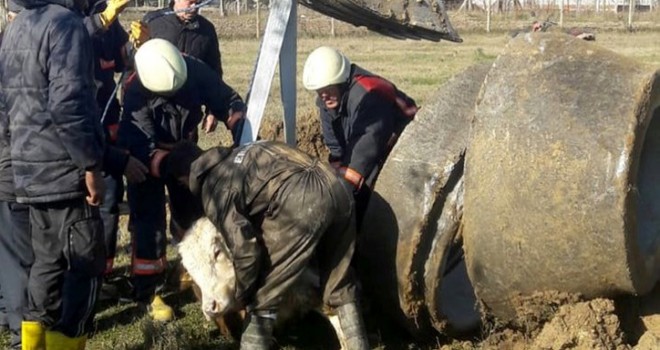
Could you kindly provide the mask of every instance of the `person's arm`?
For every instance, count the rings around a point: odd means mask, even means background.
[[[127,69],[130,64],[130,61],[127,50],[127,45],[129,45],[129,36],[127,32],[122,27],[118,20],[113,23],[109,29],[113,34],[113,44],[114,46],[112,51],[115,64],[115,72],[120,73]]]
[[[397,112],[392,105],[383,100],[381,96],[373,92],[366,95],[355,109],[349,113],[355,116],[350,135],[344,156],[347,166],[344,177],[358,189],[364,180],[378,164],[386,150],[387,144],[393,132],[393,120]]]
[[[50,29],[48,42],[49,46],[48,77],[49,81],[48,108],[60,140],[74,163],[82,170],[100,169],[102,165],[104,146],[104,139],[100,122],[96,114],[97,110],[94,95],[95,87],[92,74],[92,48],[91,41],[82,23],[72,19],[56,22]]]
[[[223,121],[232,134],[235,142],[240,138],[239,132],[243,121],[243,114],[245,110],[245,105],[239,94],[231,87],[221,80],[217,73],[201,61],[195,59],[187,56],[189,80],[193,76],[198,85],[198,90],[201,95],[203,103],[215,117]]]
[[[321,126],[324,142],[330,153],[328,160],[333,166],[337,163],[341,163],[343,152],[342,148],[337,137],[334,129],[332,123],[332,118],[328,112],[320,106],[320,112]]]
[[[99,35],[106,31],[115,21],[120,13],[125,9],[128,4],[129,0],[107,0],[106,7],[102,12],[91,14],[85,17],[83,21],[90,36]]]
[[[127,86],[124,98],[124,105],[120,121],[118,133],[118,145],[123,148],[128,150],[131,154],[146,165],[150,164],[150,156],[155,147],[155,126],[148,98],[142,91],[138,81],[132,81]]]

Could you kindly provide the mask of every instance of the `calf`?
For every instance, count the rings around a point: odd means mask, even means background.
[[[198,299],[201,300],[203,313],[208,320],[213,320],[223,334],[237,339],[240,335],[242,320],[245,315],[235,299],[235,290],[236,278],[231,255],[223,237],[210,220],[204,217],[195,222],[178,245],[181,262],[192,278],[195,283],[193,288]],[[341,345],[345,348],[344,338],[340,328],[338,318],[327,309],[322,307],[322,301],[319,290],[319,278],[311,269],[307,269],[300,279],[283,297],[280,309],[278,311],[278,324],[309,311],[317,311],[329,320],[336,332]]]

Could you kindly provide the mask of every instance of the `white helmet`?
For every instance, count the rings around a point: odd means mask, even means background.
[[[135,65],[140,80],[143,86],[154,93],[159,93],[168,94],[173,93],[183,86],[187,78],[187,67],[184,59],[181,53],[175,46],[166,40],[156,38],[147,41],[138,49],[135,55]]]
[[[305,63],[303,73],[303,84],[306,89],[311,90],[317,90],[332,85],[344,83],[349,79],[351,62],[345,56],[335,49],[325,46],[321,46],[313,51],[308,57]]]

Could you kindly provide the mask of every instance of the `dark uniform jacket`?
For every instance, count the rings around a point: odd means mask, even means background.
[[[325,144],[330,149],[330,162],[340,162],[342,167],[347,167],[358,173],[365,179],[372,177],[372,171],[377,170],[378,165],[385,160],[388,152],[388,145],[393,135],[399,134],[416,113],[417,109],[413,100],[401,92],[393,85],[386,80],[375,75],[353,64],[348,84],[343,87],[344,91],[337,109],[327,109],[321,100],[317,98],[317,105],[320,109],[322,129]]]
[[[219,118],[226,121],[229,109],[236,111],[243,110],[245,106],[240,96],[204,63],[192,57],[183,55],[187,66],[187,79],[185,83],[173,96],[167,97],[154,94],[143,87],[139,80],[133,76],[127,84],[124,100],[124,107],[120,123],[118,144],[144,163],[149,165],[149,154],[161,143],[174,143],[178,141],[189,139],[189,135],[196,130],[203,117],[200,106],[204,105]],[[235,139],[241,135],[233,135]]]
[[[122,176],[128,157],[128,153],[114,146],[117,136],[117,131],[121,110],[118,100],[114,94],[116,86],[114,75],[125,70],[125,59],[122,55],[123,49],[128,43],[128,35],[117,19],[111,23],[109,28],[105,30],[100,22],[99,15],[106,7],[106,0],[89,0],[93,3],[88,11],[88,15],[85,19],[85,23],[92,40],[94,59],[94,77],[97,90],[96,97],[98,109],[98,118],[101,120],[106,139],[106,150],[104,156],[104,171],[118,177]]]
[[[189,181],[191,192],[201,198],[205,213],[225,237],[234,265],[237,281],[237,299],[242,301],[254,291],[255,283],[259,276],[262,253],[258,240],[262,233],[259,224],[265,215],[269,215],[278,210],[278,198],[287,198],[288,193],[280,193],[280,189],[288,179],[317,166],[318,160],[279,142],[261,141],[230,150],[226,148],[212,148],[202,154],[191,166]],[[293,187],[300,191],[297,196],[321,196],[324,192],[322,188],[306,183],[300,183]],[[329,166],[322,167],[326,186],[338,180]],[[327,213],[319,213],[319,220]]]
[[[223,73],[218,38],[213,24],[205,18],[200,15],[195,16],[190,22],[183,22],[174,14],[163,15],[163,12],[171,11],[172,7],[159,10],[150,12],[145,15],[143,21],[148,25],[151,38],[162,38],[172,43],[183,52],[201,60],[214,70],[220,73],[221,79]]]
[[[102,132],[98,119],[94,91],[91,41],[80,14],[75,8],[73,0],[33,0],[18,2],[25,7],[8,27],[0,53],[0,92],[5,101],[10,122],[11,140],[11,156],[16,188],[17,201],[27,203],[51,202],[85,196],[84,171],[101,168],[104,147]]]

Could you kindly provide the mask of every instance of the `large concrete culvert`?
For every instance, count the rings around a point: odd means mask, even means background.
[[[621,293],[645,294],[659,279],[660,259],[660,82],[654,69],[590,43],[561,34],[535,33],[513,39],[489,72],[477,105],[471,138],[466,157],[463,231],[468,271],[477,295],[488,311],[505,318],[514,316],[514,303],[518,296],[553,290],[580,294],[586,297],[609,296]]]
[[[465,331],[477,326],[480,320],[473,289],[469,282],[460,244],[455,242],[463,210],[463,169],[465,148],[468,142],[470,121],[473,116],[476,97],[491,63],[473,66],[452,78],[437,91],[403,133],[388,159],[379,177],[365,219],[358,246],[358,265],[366,293],[376,303],[377,308],[393,316],[412,334],[423,337],[436,332]]]

